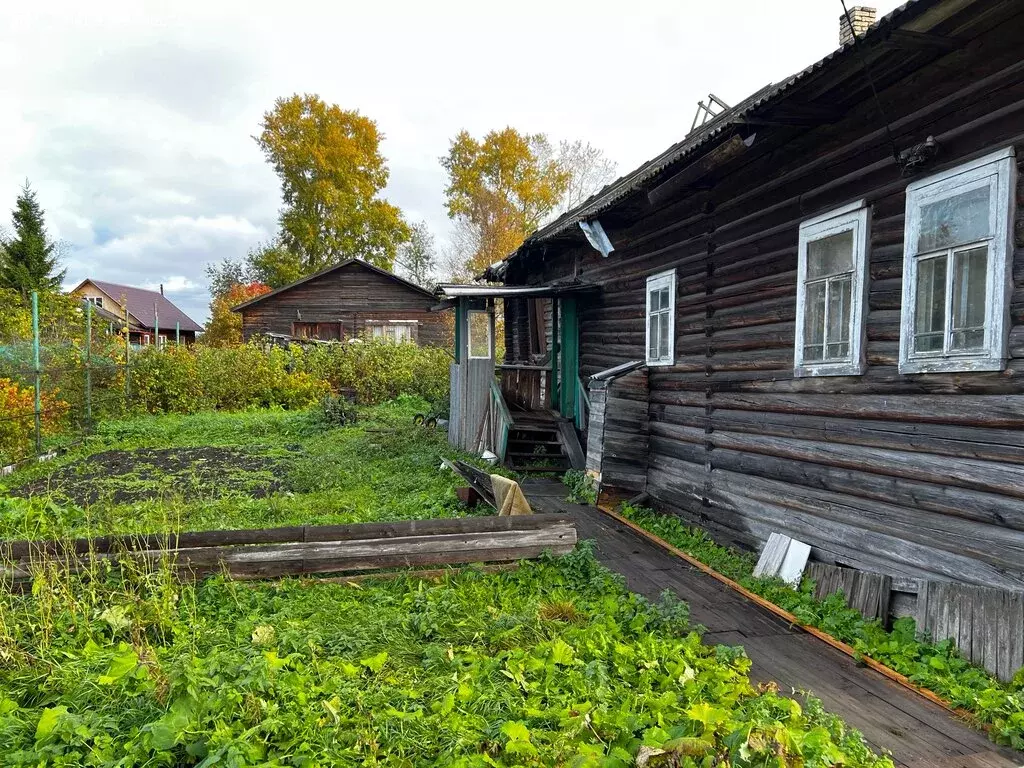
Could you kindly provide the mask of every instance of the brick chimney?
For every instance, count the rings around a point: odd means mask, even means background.
[[[163,296],[164,294],[164,288],[163,284],[160,284],[159,289],[160,295]]]
[[[849,14],[853,24],[852,33],[845,13],[840,15],[840,26],[839,35],[841,47],[853,42],[854,36],[860,38],[876,21],[877,12],[874,7],[858,6],[849,9]]]

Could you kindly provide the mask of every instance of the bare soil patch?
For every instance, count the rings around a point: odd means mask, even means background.
[[[237,448],[207,447],[119,450],[105,451],[62,466],[50,474],[9,491],[10,495],[26,497],[44,495],[66,499],[80,505],[91,505],[101,501],[120,504],[177,495],[189,498],[239,494],[253,498],[261,498],[286,489],[289,461],[280,451],[267,455]]]

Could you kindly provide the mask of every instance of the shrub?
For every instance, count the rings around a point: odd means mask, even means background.
[[[34,394],[31,388],[23,387],[8,379],[0,379],[0,422],[0,464],[20,459],[29,455],[34,435]],[[56,433],[68,412],[68,404],[58,397],[59,392],[55,390],[50,392],[43,391],[41,398],[41,426],[43,436],[50,436]]]
[[[149,413],[192,413],[202,409],[208,402],[201,385],[196,358],[186,347],[173,347],[163,350],[149,346],[134,357],[130,367],[131,390],[136,406]]]

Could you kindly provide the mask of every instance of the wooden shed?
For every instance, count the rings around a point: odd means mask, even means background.
[[[575,358],[562,368],[578,371],[586,391],[557,405],[586,409],[587,466],[604,487],[646,492],[656,506],[710,530],[720,541],[757,549],[775,531],[811,543],[814,560],[891,575],[895,594],[931,593],[928,584],[951,581],[1005,592],[1012,659],[976,659],[1005,675],[1020,654],[1024,581],[1024,209],[1018,164],[1024,155],[1024,5],[1006,0],[918,0],[904,4],[857,39],[804,70],[747,98],[539,231],[487,276],[511,286],[546,286],[574,280],[598,287],[597,292],[553,300],[553,308],[528,299],[506,303],[507,364],[529,361],[538,337],[565,353],[544,326],[552,313],[573,324]],[[959,627],[970,656],[970,604],[961,601]]]
[[[381,337],[397,342],[413,342],[421,345],[444,346],[450,345],[451,335],[444,314],[430,311],[437,301],[433,293],[415,284],[359,259],[348,259],[300,280],[265,294],[233,308],[242,315],[243,337],[245,341],[256,335],[276,335],[301,339],[331,341],[367,337]]]

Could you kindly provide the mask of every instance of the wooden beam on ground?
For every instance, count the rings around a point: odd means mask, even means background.
[[[276,529],[267,532],[245,531],[221,531],[130,539],[82,549],[80,542],[20,542],[25,556],[5,558],[14,565],[0,571],[9,580],[29,579],[38,563],[49,561],[72,573],[89,567],[98,560],[131,558],[157,564],[165,561],[182,574],[201,577],[222,571],[233,578],[270,578],[282,576],[426,566],[511,562],[540,556],[544,552],[567,555],[576,545],[576,533],[573,521],[565,515],[498,516]]]

